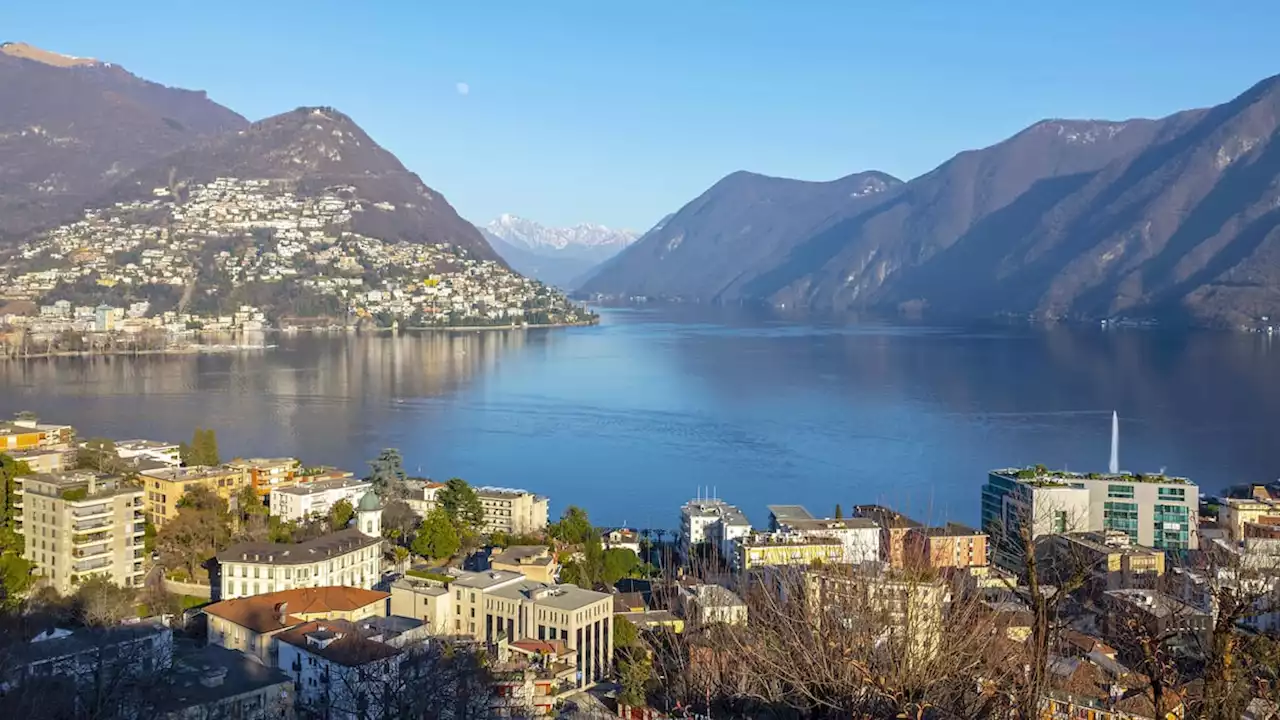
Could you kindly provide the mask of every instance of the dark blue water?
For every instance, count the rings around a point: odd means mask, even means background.
[[[888,503],[927,520],[977,521],[980,487],[989,468],[1038,463],[1084,471],[1106,468],[1112,408],[1121,413],[1121,464],[1125,469],[1186,474],[1211,492],[1239,482],[1270,480],[1280,474],[1280,351],[1266,336],[1085,329],[972,330],[863,324],[790,324],[730,311],[668,307],[660,310],[608,310],[600,327],[515,332],[387,337],[285,338],[278,350],[252,355],[47,361],[0,364],[0,413],[31,409],[50,421],[71,422],[85,435],[185,440],[197,424],[216,428],[224,457],[290,455],[360,471],[381,447],[400,447],[409,471],[441,479],[459,475],[475,483],[524,487],[551,496],[555,515],[569,503],[584,505],[598,523],[674,527],[680,504],[709,487],[762,524],[767,503],[802,503],[817,513],[865,502]]]

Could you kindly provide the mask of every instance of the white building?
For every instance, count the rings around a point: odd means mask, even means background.
[[[734,554],[734,541],[750,534],[752,529],[745,515],[737,508],[719,499],[710,498],[691,500],[681,508],[681,554],[687,560],[695,547],[706,545],[716,548],[722,558],[732,558]]]
[[[393,711],[392,707],[383,707],[383,702],[392,701],[409,688],[399,687],[399,657],[403,651],[391,645],[364,636],[356,624],[343,620],[322,620],[309,622],[277,635],[278,667],[294,680],[299,708],[335,720],[380,717]]]
[[[371,489],[371,483],[365,480],[353,478],[342,478],[333,480],[319,481],[281,488],[271,489],[269,503],[271,514],[280,517],[284,522],[295,521],[301,522],[314,517],[322,517],[328,514],[333,505],[342,500],[349,502],[354,509],[363,495]]]
[[[370,589],[381,579],[381,536],[366,536],[359,528],[348,529],[298,544],[254,542],[235,545],[217,554],[220,594],[214,600],[224,600],[292,589],[332,586],[345,586]]]
[[[116,441],[115,446],[118,457],[124,460],[146,459],[172,466],[177,466],[181,464],[180,449],[178,444],[166,443],[157,441],[138,439]]]
[[[770,505],[770,527],[771,531],[814,538],[826,537],[840,540],[844,548],[842,563],[859,564],[879,561],[881,554],[881,528],[873,520],[866,518],[815,518],[801,505]]]

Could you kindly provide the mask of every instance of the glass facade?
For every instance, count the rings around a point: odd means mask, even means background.
[[[1156,504],[1154,508],[1154,525],[1153,529],[1154,547],[1165,550],[1185,550],[1189,548],[1190,539],[1189,508],[1184,505],[1176,505]]]
[[[1134,487],[1131,485],[1126,485],[1108,484],[1108,497],[1118,499],[1134,499]]]
[[[1103,525],[1104,529],[1126,532],[1132,543],[1137,543],[1139,530],[1138,507],[1136,503],[1107,501],[1104,505],[1104,516]]]

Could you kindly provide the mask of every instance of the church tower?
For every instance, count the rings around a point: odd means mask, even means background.
[[[358,530],[367,536],[380,538],[382,527],[382,504],[375,491],[371,490],[361,497],[357,507],[356,517]]]

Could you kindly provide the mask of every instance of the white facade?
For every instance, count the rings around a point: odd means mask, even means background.
[[[286,642],[278,642],[278,668],[294,680],[297,703],[300,707],[315,709],[323,708],[324,717],[334,720],[355,720],[366,717],[378,717],[382,715],[380,704],[389,691],[402,691],[397,686],[399,656],[387,657],[353,665],[348,665],[326,658],[319,652],[330,639],[314,639],[307,637],[309,643],[316,643],[315,651]]]
[[[687,559],[693,546],[708,544],[716,548],[723,558],[732,558],[735,551],[735,541],[750,534],[752,528],[746,517],[738,508],[718,499],[698,499],[686,503],[681,509],[681,554]]]
[[[221,595],[215,599],[224,600],[298,588],[343,586],[371,589],[381,578],[381,539],[368,537],[353,528],[299,544],[249,543],[232,547],[218,554]]]
[[[116,442],[115,446],[118,457],[124,460],[146,459],[172,466],[177,466],[181,464],[180,450],[179,445],[154,441],[134,439]]]
[[[279,517],[284,521],[302,521],[315,517],[322,517],[328,514],[333,505],[342,500],[347,500],[354,509],[360,499],[372,486],[370,482],[352,478],[327,480],[270,490],[270,513]]]

